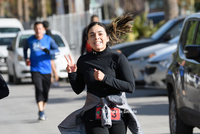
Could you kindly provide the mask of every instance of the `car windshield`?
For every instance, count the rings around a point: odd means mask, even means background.
[[[175,22],[172,20],[170,20],[168,21],[155,32],[151,37],[153,39],[157,39],[161,37],[162,35],[163,37],[163,35]]]
[[[22,31],[18,28],[0,28],[0,33],[17,33],[18,31]]]
[[[65,47],[65,45],[63,41],[59,35],[53,35],[53,37],[58,47]]]
[[[0,37],[0,46],[5,45],[11,45],[12,41],[13,41],[14,37],[2,37],[4,38]]]
[[[58,47],[65,47],[65,45],[63,41],[59,35],[54,34],[53,37]],[[26,41],[31,35],[23,35],[20,37],[20,41],[19,46],[21,48],[25,45]]]

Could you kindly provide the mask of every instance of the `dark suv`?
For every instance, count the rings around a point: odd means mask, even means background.
[[[166,80],[167,88],[169,103],[169,120],[170,130],[171,134],[193,134],[193,128],[196,127],[200,128],[200,14],[195,13],[189,16],[185,19],[179,40],[176,52],[172,56],[172,62],[168,69],[166,76]]]

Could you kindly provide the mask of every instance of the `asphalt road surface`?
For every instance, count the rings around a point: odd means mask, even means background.
[[[83,106],[86,96],[86,91],[82,92],[80,95],[76,95],[72,90],[69,83],[64,81],[60,81],[60,86],[56,88],[51,88],[50,90],[49,101],[46,107],[45,112],[49,120],[45,121],[38,121],[38,109],[35,101],[34,94],[34,87],[31,83],[29,78],[23,81],[23,83],[19,85],[8,84],[10,91],[10,95],[6,98],[0,100],[0,134],[59,134],[58,125],[65,117],[75,110]],[[152,89],[137,88],[133,94],[127,94],[128,104],[137,112],[136,115],[140,123],[145,134],[169,134],[168,111],[168,102],[167,97],[166,90]],[[200,130],[195,128],[194,133],[196,134],[200,134]],[[7,80],[6,73],[2,76]],[[130,134],[129,130],[127,134]]]

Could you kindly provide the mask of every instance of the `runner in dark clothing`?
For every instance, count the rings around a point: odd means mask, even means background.
[[[87,27],[85,27],[82,34],[82,42],[81,51],[81,55],[83,55],[85,53],[91,52],[91,47],[88,43],[87,45]],[[91,18],[91,22],[90,20],[91,24],[93,22],[99,22],[99,19],[97,15],[92,15]]]
[[[35,96],[39,111],[38,113],[39,117],[38,119],[41,120],[47,120],[44,110],[48,100],[49,90],[50,90],[51,78],[51,71],[52,73],[50,58],[51,60],[51,55],[55,55],[55,53],[59,52],[58,47],[54,40],[49,36],[44,34],[45,29],[42,22],[36,22],[35,21],[34,26],[35,35],[30,36],[27,40],[27,42],[24,46],[23,48],[25,63],[28,66],[30,66],[30,70],[32,78],[33,83],[35,87]],[[30,56],[28,56],[28,49],[30,49]]]
[[[59,77],[56,69],[56,65],[54,60],[56,59],[55,55],[51,56],[51,68],[52,66],[51,80],[52,86],[58,87],[59,85],[58,80],[59,82]],[[52,37],[52,39],[54,39],[53,34],[52,34],[50,29],[49,28],[49,22],[47,21],[43,21],[43,25],[46,31],[46,35],[48,35]]]
[[[76,94],[80,94],[84,89],[87,84],[87,92],[96,96],[100,98],[105,98],[110,95],[117,95],[122,92],[133,93],[135,89],[135,84],[133,75],[129,64],[124,54],[115,51],[109,48],[109,46],[117,42],[120,42],[119,35],[122,35],[131,32],[132,25],[128,24],[134,20],[131,14],[127,14],[129,15],[122,16],[116,19],[108,28],[103,24],[99,22],[95,22],[91,23],[88,27],[87,34],[87,40],[92,48],[92,52],[83,55],[79,58],[76,66],[71,59],[70,54],[68,59],[67,55],[65,57],[68,63],[67,70],[69,74],[69,78],[72,88]],[[101,114],[102,103],[100,103],[84,113],[83,118],[85,126],[85,130],[87,134],[126,134],[129,117],[123,110],[113,105],[109,105],[110,110],[115,113],[111,113],[112,125],[109,129],[102,126],[101,117],[100,112]]]
[[[48,35],[52,37],[53,39],[53,36],[50,29],[49,28],[49,22],[48,21],[44,21],[42,22],[44,27],[46,31],[46,35]]]

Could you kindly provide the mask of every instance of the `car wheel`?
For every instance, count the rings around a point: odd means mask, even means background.
[[[184,122],[183,123],[179,116],[176,109],[176,105],[174,97],[174,96],[173,92],[170,97],[169,106],[169,117],[170,133],[173,134],[193,134],[193,127],[191,126],[186,125]]]
[[[13,82],[14,84],[18,84],[21,83],[21,79],[19,78],[17,78],[16,73],[14,68],[13,67],[14,71]]]
[[[9,74],[8,75],[8,82],[11,83],[13,82],[13,76]]]

